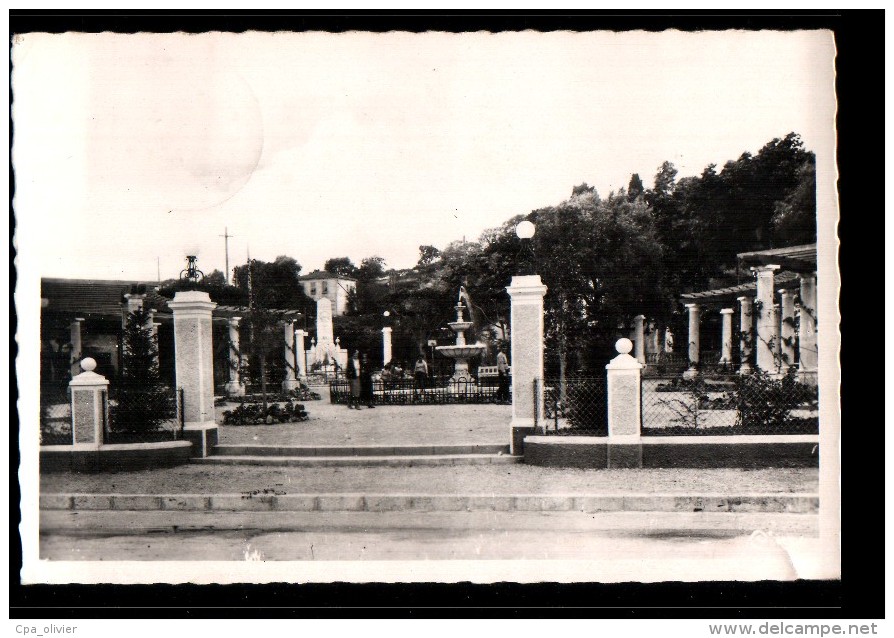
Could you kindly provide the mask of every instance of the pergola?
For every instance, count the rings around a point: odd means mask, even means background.
[[[751,270],[754,280],[739,285],[681,295],[680,299],[689,310],[689,368],[683,375],[689,379],[699,375],[700,336],[699,332],[702,309],[718,309],[722,317],[722,342],[721,364],[732,365],[732,320],[737,302],[739,306],[740,348],[741,361],[739,373],[750,373],[754,367],[769,373],[784,372],[796,364],[801,381],[814,384],[816,380],[817,353],[816,338],[816,243],[761,251],[741,253],[737,255],[740,265]]]

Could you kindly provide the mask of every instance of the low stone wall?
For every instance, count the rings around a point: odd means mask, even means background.
[[[48,446],[40,446],[40,471],[86,471],[84,472],[131,470],[174,466],[187,463],[194,454],[193,443],[187,440],[153,443],[125,444],[104,445],[98,449],[83,449],[68,445]]]
[[[607,437],[537,436],[526,436],[524,442],[525,463],[530,465],[600,469],[615,468],[729,468],[756,469],[770,467],[817,467],[819,463],[818,436],[813,435],[765,436],[704,436],[642,437],[639,442],[613,443]]]

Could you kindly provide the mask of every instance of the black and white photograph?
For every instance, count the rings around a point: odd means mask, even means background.
[[[11,43],[12,153],[20,435],[23,583],[609,583],[823,581],[840,579],[839,349],[835,41],[829,30],[487,31],[290,31],[278,31],[21,33]]]

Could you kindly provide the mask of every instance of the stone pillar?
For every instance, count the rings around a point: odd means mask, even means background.
[[[778,265],[766,265],[750,269],[757,275],[756,289],[757,320],[755,346],[756,350],[756,364],[758,369],[774,374],[777,370],[775,351],[773,310],[774,298],[774,271],[778,269]]]
[[[298,378],[305,381],[307,377],[306,366],[306,356],[305,341],[304,341],[306,333],[302,328],[295,331],[296,349],[297,369]]]
[[[794,318],[795,314],[794,305],[794,295],[791,290],[784,289],[779,290],[780,295],[781,319],[780,327],[781,361],[784,372],[795,365],[795,327]]]
[[[690,366],[683,374],[683,379],[692,379],[698,376],[699,372],[700,336],[700,307],[696,304],[686,304],[686,307],[689,311],[689,337],[688,350]]]
[[[511,299],[512,418],[511,423],[510,450],[513,455],[522,455],[524,435],[534,432],[536,413],[538,422],[543,420],[543,375],[544,339],[543,297],[548,289],[542,284],[540,275],[530,275],[514,276],[507,290]],[[541,380],[535,397],[534,379]]]
[[[103,393],[107,392],[109,383],[105,377],[94,372],[96,365],[95,360],[89,357],[80,362],[80,366],[84,371],[73,378],[69,384],[71,395],[72,440],[73,447],[80,448],[98,449],[103,443],[103,429],[108,420],[108,402],[104,400]]]
[[[296,378],[295,371],[294,325],[293,321],[286,319],[283,323],[285,376],[282,383],[282,387],[284,391],[289,391],[297,388],[299,384]]]
[[[735,311],[731,308],[725,308],[720,310],[722,317],[722,328],[721,343],[722,347],[721,356],[719,363],[723,366],[729,366],[732,362],[732,316]]]
[[[392,358],[392,327],[385,327],[382,329],[383,339],[383,364],[388,364]]]
[[[185,424],[185,434],[194,444],[197,456],[207,456],[217,439],[214,405],[212,331],[212,311],[217,305],[211,301],[207,293],[199,291],[179,291],[168,305],[174,314],[175,365],[177,386],[184,389],[183,407]]]
[[[145,294],[124,294],[125,302],[122,306],[122,328],[126,325],[127,318],[129,314],[144,307]]]
[[[634,357],[639,363],[645,365],[645,354],[644,315],[638,315],[633,318],[634,324]]]
[[[740,374],[750,374],[752,371],[751,359],[753,351],[753,300],[749,297],[744,296],[736,298],[741,304],[740,317]]]
[[[771,317],[773,330],[771,343],[773,344],[774,360],[777,372],[780,371],[783,367],[781,355],[781,331],[780,327],[781,317],[781,312],[779,304],[774,303],[772,309],[772,313]]]
[[[642,467],[642,454],[640,441],[641,429],[641,376],[642,364],[629,354],[633,346],[630,340],[621,338],[615,344],[618,354],[606,367],[607,384],[608,432],[608,467]]]
[[[817,333],[816,273],[801,274],[800,292],[801,304],[799,331],[799,368],[798,375],[800,381],[813,385],[817,384],[817,364],[818,360]]]
[[[76,377],[82,368],[79,364],[82,354],[82,326],[85,321],[85,318],[75,318],[70,325],[70,342],[71,346],[70,355],[70,373],[72,378]]]
[[[228,381],[225,386],[226,393],[230,396],[243,396],[245,393],[245,389],[240,380],[240,374],[239,370],[242,362],[240,347],[239,325],[242,317],[230,317],[228,320],[228,339],[229,343],[228,362]]]

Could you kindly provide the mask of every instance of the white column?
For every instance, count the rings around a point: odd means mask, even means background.
[[[630,340],[622,338],[614,344],[618,354],[606,367],[608,432],[607,443],[607,468],[642,467],[641,424],[641,373],[643,365],[629,354],[633,346]]]
[[[683,378],[688,379],[694,379],[699,373],[700,335],[700,307],[694,303],[685,305],[689,312],[689,336],[688,351],[690,366],[683,374]]]
[[[781,315],[780,332],[781,354],[781,361],[784,371],[795,365],[795,350],[794,295],[791,290],[779,289],[780,297]]]
[[[122,308],[122,328],[126,325],[127,318],[129,314],[144,307],[144,300],[146,296],[145,294],[124,294],[125,302]]]
[[[242,361],[240,349],[240,344],[239,325],[242,317],[230,317],[228,320],[228,339],[229,343],[228,362],[228,381],[225,386],[226,393],[230,396],[243,396],[245,393],[245,389],[240,380],[240,368]]]
[[[739,374],[750,374],[752,371],[751,359],[753,351],[753,300],[749,297],[744,296],[736,298],[740,303],[740,363]]]
[[[543,301],[547,288],[542,282],[540,275],[513,276],[511,284],[507,289],[511,299],[512,418],[511,423],[511,455],[521,454],[524,436],[534,431],[536,413],[538,422],[543,420],[543,389],[541,385],[536,397],[534,391],[534,379],[543,380],[544,332]]]
[[[779,265],[765,265],[751,269],[756,275],[757,280],[756,285],[757,322],[755,343],[756,351],[756,362],[757,368],[763,371],[773,373],[777,371],[774,336],[775,332],[773,316],[774,295],[774,271],[779,269]]]
[[[96,365],[95,359],[87,357],[79,365],[84,371],[73,378],[69,384],[71,392],[72,442],[75,448],[97,449],[103,444],[103,425],[108,422],[108,406],[107,401],[103,401],[102,393],[108,390],[109,381],[104,377],[94,372]]]
[[[644,315],[638,315],[634,317],[634,358],[641,364],[645,365],[645,354]]]
[[[79,374],[81,370],[80,363],[83,349],[82,344],[82,326],[85,321],[85,318],[75,318],[70,325],[70,342],[71,346],[70,355],[70,373],[73,378]]]
[[[211,302],[207,293],[199,291],[181,291],[176,293],[174,300],[167,303],[174,315],[175,365],[177,386],[184,389],[184,417],[186,429],[198,429],[215,426],[213,374],[212,325],[212,310],[218,304]]]
[[[306,356],[305,341],[304,341],[306,333],[302,328],[295,331],[296,349],[298,379],[306,380],[307,376],[306,367]]]
[[[383,364],[388,364],[392,358],[392,327],[385,327],[382,329],[383,339]]]
[[[817,381],[817,363],[818,359],[817,340],[817,324],[816,273],[801,274],[800,292],[801,304],[799,331],[799,381],[815,385]]]
[[[777,372],[782,368],[783,368],[781,356],[781,328],[780,330],[781,314],[780,305],[774,302],[771,316],[773,329],[771,342],[773,345],[774,360]]]
[[[296,378],[295,371],[294,328],[294,322],[286,319],[283,323],[284,349],[284,357],[285,375],[282,384],[283,391],[289,391],[298,387],[298,382]]]
[[[732,362],[732,316],[735,311],[731,308],[725,308],[720,310],[722,321],[722,329],[721,342],[722,348],[721,357],[719,363],[723,366],[729,366]]]

